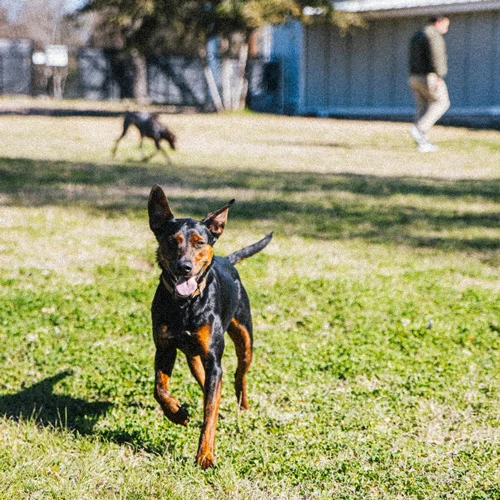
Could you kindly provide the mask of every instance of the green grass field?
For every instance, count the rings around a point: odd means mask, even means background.
[[[163,116],[180,138],[171,167],[159,156],[148,164],[140,163],[135,131],[122,141],[115,161],[108,155],[121,126],[119,118],[0,117],[1,150],[0,315],[0,499],[126,499],[500,499],[500,223],[500,132],[437,127],[431,133],[441,152],[429,155],[417,154],[408,132],[409,124],[264,116],[245,114]],[[165,421],[153,396],[153,349],[149,310],[159,274],[155,264],[155,242],[146,217],[147,196],[154,182],[163,186],[176,215],[201,217],[236,197],[225,232],[215,250],[225,255],[274,231],[274,241],[265,251],[238,266],[252,301],[255,327],[254,361],[248,377],[251,411],[239,414],[232,386],[235,356],[229,339],[224,358],[224,383],[216,451],[218,468],[204,472],[193,465],[202,418],[201,393],[182,356],[177,359],[171,386],[173,394],[189,408],[192,419],[187,429]]]

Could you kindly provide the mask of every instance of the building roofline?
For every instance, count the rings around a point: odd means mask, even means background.
[[[428,15],[436,13],[448,14],[500,10],[500,0],[471,0],[467,1],[459,0],[442,0],[438,1],[434,0],[343,0],[334,2],[334,8],[340,11],[357,13],[362,15],[367,18],[402,17],[424,15]]]

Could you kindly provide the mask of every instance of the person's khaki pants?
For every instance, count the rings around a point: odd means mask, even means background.
[[[433,73],[426,75],[411,75],[409,79],[409,84],[413,93],[417,109],[415,125],[422,133],[426,134],[439,119],[447,111],[450,106],[450,102],[447,87],[445,81]]]

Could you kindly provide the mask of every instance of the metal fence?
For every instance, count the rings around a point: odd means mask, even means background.
[[[89,48],[83,48],[78,52],[77,59],[77,94],[81,97],[93,100],[122,99],[133,97],[133,77],[130,64],[115,51]]]
[[[253,110],[261,112],[284,113],[283,104],[284,100],[283,71],[282,63],[279,61],[265,61],[261,59],[254,59],[250,61],[248,78],[249,80],[249,88],[247,102],[248,107]]]
[[[148,84],[149,97],[153,103],[174,106],[190,106],[205,110],[213,108],[212,102],[205,76],[203,63],[199,58],[175,56],[162,54],[150,57],[147,62]],[[130,98],[133,94],[133,79],[130,62],[127,58],[119,56],[117,52],[85,48],[78,52],[78,93],[84,98],[101,100]],[[248,67],[249,92],[247,102],[250,108],[255,110],[276,112],[280,110],[282,98],[281,73],[281,64],[274,62],[267,62],[262,59],[256,58],[250,60]],[[222,95],[222,61],[215,58],[209,61],[217,87]],[[237,88],[238,60],[230,60],[231,86]]]
[[[152,101],[161,104],[184,106],[193,106],[201,108],[207,107],[211,101],[204,73],[204,69],[201,61],[196,58],[179,57],[164,55],[159,55],[151,58],[148,62],[148,80],[149,96]]]
[[[161,54],[150,57],[147,62],[148,86],[148,94],[152,102],[163,105],[196,107],[201,110],[210,110],[214,108],[208,87],[202,61],[194,57],[184,57]],[[65,95],[93,100],[119,100],[133,97],[133,77],[131,61],[128,57],[117,51],[101,49],[81,48],[76,55],[76,73],[70,84],[66,86]],[[32,60],[33,49],[30,41],[0,39],[0,94],[18,94],[33,95],[46,92],[45,75],[42,67],[33,65]],[[282,105],[282,69],[280,63],[254,58],[249,60],[247,78],[249,83],[247,105],[256,111],[280,112]],[[222,60],[213,57],[209,62],[216,84],[223,98],[222,84],[223,72],[229,71],[232,95],[237,95],[238,83],[238,60],[232,60],[223,67]]]
[[[32,94],[32,64],[31,60],[32,52],[32,46],[29,41],[0,39],[0,94]]]

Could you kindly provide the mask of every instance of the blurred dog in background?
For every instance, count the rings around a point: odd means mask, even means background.
[[[167,151],[159,144],[163,140],[167,141],[171,149],[175,151],[176,135],[158,120],[158,113],[140,112],[135,112],[127,111],[124,116],[123,129],[122,133],[116,141],[112,151],[112,156],[115,156],[119,143],[126,134],[130,126],[133,125],[139,130],[140,136],[139,148],[142,151],[144,137],[150,138],[155,142],[156,150],[149,156],[143,156],[143,161],[148,161],[160,151],[167,159],[169,163],[172,163]]]

